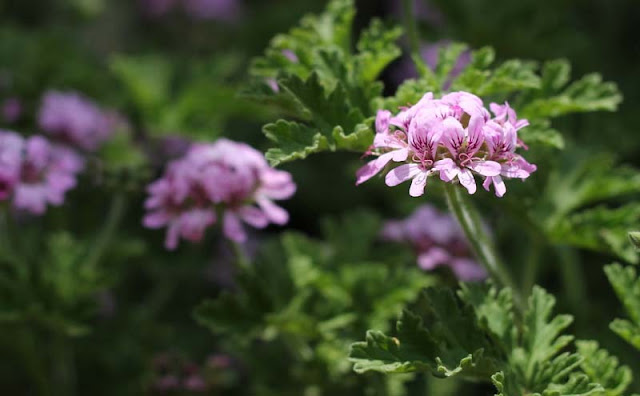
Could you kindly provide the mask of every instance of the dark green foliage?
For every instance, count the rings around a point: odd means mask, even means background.
[[[626,367],[618,367],[617,360],[603,351],[591,351],[598,345],[584,342],[578,343],[578,353],[566,351],[573,342],[573,337],[565,333],[573,318],[568,315],[552,316],[555,299],[541,288],[534,288],[523,317],[519,318],[514,310],[510,290],[468,283],[462,286],[458,299],[448,290],[429,289],[423,292],[418,302],[405,310],[392,337],[378,331],[368,331],[367,341],[353,344],[350,357],[357,372],[377,371],[393,373],[429,371],[436,376],[448,377],[456,375],[482,381],[492,381],[502,396],[513,396],[525,394],[540,395],[602,395],[606,392],[624,391],[630,383],[630,373]]]

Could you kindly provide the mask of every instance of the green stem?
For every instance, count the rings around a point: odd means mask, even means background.
[[[231,241],[232,248],[236,257],[236,261],[238,266],[241,270],[247,270],[250,266],[250,259],[246,253],[244,248],[241,244],[237,242]]]
[[[520,293],[510,273],[498,256],[494,245],[489,235],[483,228],[482,223],[476,209],[464,194],[459,186],[450,184],[445,184],[445,191],[448,203],[452,212],[457,219],[478,259],[484,266],[496,284],[501,287],[509,287],[512,291],[515,305],[519,309],[523,308],[523,300]]]
[[[104,253],[107,249],[115,234],[122,218],[125,212],[126,202],[125,193],[117,193],[111,201],[111,205],[104,224],[89,253],[85,262],[88,267],[92,267],[98,264]]]
[[[415,0],[403,0],[403,4],[405,23],[409,40],[411,54],[414,59],[420,59],[419,48],[419,40],[416,23],[415,14]]]

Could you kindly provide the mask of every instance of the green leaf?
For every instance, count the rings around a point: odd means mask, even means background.
[[[360,373],[371,371],[390,373],[397,373],[427,371],[438,377],[448,377],[460,374],[469,377],[484,379],[496,372],[503,357],[494,340],[479,327],[477,318],[472,308],[461,302],[450,290],[429,288],[423,292],[413,310],[405,310],[397,325],[397,333],[394,338],[377,331],[368,331],[366,342],[354,343],[351,348],[350,359],[354,363],[354,370]]]
[[[373,136],[370,126],[376,109],[371,105],[380,98],[383,88],[382,83],[375,80],[387,65],[401,54],[395,42],[401,34],[401,28],[388,27],[378,20],[373,20],[370,26],[364,30],[356,46],[357,52],[352,52],[350,41],[353,18],[355,11],[352,0],[332,0],[323,14],[304,17],[299,25],[288,33],[275,36],[264,56],[255,60],[251,69],[252,76],[256,79],[255,86],[247,89],[245,95],[263,103],[270,103],[296,120],[286,121],[282,120],[264,127],[266,135],[277,143],[266,155],[274,165],[284,162],[304,158],[313,153],[324,151],[349,150],[362,152],[370,146]],[[275,91],[266,86],[265,79],[277,78],[279,90]],[[305,126],[297,125],[303,122]]]
[[[523,320],[523,327],[520,346],[513,350],[510,364],[520,369],[523,375],[522,382],[528,390],[542,392],[554,383],[562,383],[567,375],[580,363],[579,355],[560,352],[572,342],[573,336],[562,334],[572,322],[572,317],[568,315],[559,315],[552,318],[552,312],[555,305],[555,298],[536,285],[533,290],[528,304],[528,308]]]
[[[568,152],[556,166],[557,170],[550,174],[543,198],[538,205],[535,217],[543,220],[541,227],[552,242],[570,245],[616,255],[629,262],[637,262],[638,258],[634,248],[628,243],[627,232],[636,226],[640,215],[640,206],[634,203],[620,205],[627,197],[640,192],[640,172],[631,166],[617,165],[613,157],[605,154],[595,155],[584,153]],[[615,204],[615,207],[608,205],[608,201]]]
[[[584,359],[581,365],[582,370],[586,373],[591,381],[602,385],[605,389],[606,396],[622,396],[633,380],[631,369],[626,366],[620,366],[618,359],[614,356],[612,356],[605,350],[599,348],[597,341],[578,341],[576,344],[578,352]]]
[[[640,222],[640,204],[631,203],[614,209],[603,206],[599,206],[592,209],[583,210],[559,220],[548,232],[553,241],[560,243],[564,243],[583,248],[610,253],[632,263],[638,263],[638,256],[634,247],[628,243],[628,230]]]
[[[386,109],[396,113],[401,107],[409,106],[416,103],[427,93],[435,90],[435,86],[431,83],[423,79],[416,80],[414,79],[407,79],[397,89],[395,96],[391,97],[377,99],[374,103],[374,107],[381,109]]]
[[[552,94],[557,92],[569,82],[571,74],[571,67],[569,63],[565,58],[546,62],[544,63],[542,70],[541,92],[545,94]]]
[[[623,99],[615,83],[609,82],[603,82],[600,74],[589,74],[571,84],[563,91],[555,96],[535,100],[521,110],[523,116],[532,118],[545,117],[557,117],[568,113],[600,111],[615,111]],[[555,88],[562,82],[566,82],[568,73],[566,66],[556,66],[548,67],[548,74],[554,73],[547,77],[548,88]]]
[[[555,298],[539,287],[534,288],[524,315],[519,320],[514,311],[512,294],[509,289],[499,290],[489,285],[475,284],[463,284],[457,300],[450,290],[427,289],[416,303],[404,311],[395,336],[389,336],[377,331],[368,331],[366,342],[353,344],[350,358],[357,372],[376,371],[387,373],[426,371],[442,378],[459,374],[466,378],[477,380],[492,381],[501,396],[536,395],[540,396],[583,395],[604,395],[604,388],[581,371],[582,357],[578,354],[565,351],[571,344],[573,337],[564,333],[573,319],[567,315],[552,316]]]
[[[402,34],[402,29],[399,27],[385,27],[382,21],[378,19],[373,19],[369,27],[363,31],[358,42],[357,47],[359,53],[356,55],[355,64],[362,81],[374,81],[385,68],[389,64],[394,60],[401,55],[401,50],[395,43]]]
[[[542,145],[559,149],[564,149],[565,143],[563,136],[560,132],[550,126],[550,122],[545,119],[531,122],[530,125],[518,131],[519,137],[525,144],[534,146],[537,145]]]
[[[143,111],[149,115],[156,112],[169,101],[170,95],[170,85],[173,71],[172,66],[168,61],[158,56],[132,57],[121,55],[111,57],[110,64],[111,71],[118,77],[134,100],[136,105]]]
[[[632,267],[623,267],[618,264],[613,264],[605,267],[605,272],[618,297],[622,302],[626,310],[630,317],[630,320],[617,319],[612,322],[610,328],[617,334],[640,351],[640,279],[637,274],[636,269]]]
[[[535,74],[536,64],[532,62],[526,62],[518,60],[510,60],[505,62],[493,71],[491,77],[478,88],[475,93],[480,96],[492,95],[498,93],[503,95],[515,91],[527,89],[538,89],[540,86],[540,78]]]
[[[330,146],[326,136],[324,136],[319,132],[303,124],[280,120],[275,123],[265,125],[263,130],[266,136],[278,145],[278,147],[269,149],[265,156],[274,167],[283,162],[287,162],[293,160],[306,158],[308,155],[325,150]]]

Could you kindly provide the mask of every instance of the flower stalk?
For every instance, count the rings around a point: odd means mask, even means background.
[[[516,306],[520,311],[523,307],[524,303],[520,290],[516,285],[510,273],[498,256],[493,242],[486,231],[484,230],[479,216],[476,209],[458,186],[446,183],[444,185],[446,197],[451,211],[458,221],[478,259],[484,266],[498,286],[511,288]]]

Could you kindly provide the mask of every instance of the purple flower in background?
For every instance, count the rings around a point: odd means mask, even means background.
[[[237,19],[240,13],[240,5],[239,0],[181,0],[185,11],[192,19],[211,20],[233,21]]]
[[[289,173],[271,168],[266,161],[263,154],[243,143],[238,143],[223,138],[212,144],[194,144],[185,156],[170,163],[163,177],[149,186],[148,191],[150,196],[144,204],[148,212],[143,221],[145,226],[151,228],[167,227],[166,248],[172,250],[176,248],[180,237],[194,242],[203,239],[205,229],[221,219],[224,236],[236,242],[245,242],[246,236],[242,223],[246,223],[256,228],[264,228],[270,223],[282,225],[288,221],[288,213],[272,201],[290,198],[295,192],[296,186]],[[222,213],[222,218],[218,219],[216,213]]]
[[[60,206],[64,201],[65,193],[76,185],[76,176],[83,168],[83,159],[75,152],[67,148],[52,144],[43,137],[39,136],[33,136],[25,140],[16,133],[8,131],[0,131],[0,199],[11,199],[13,208],[41,216],[46,210],[47,205]]]
[[[395,220],[386,222],[381,233],[384,240],[409,244],[417,252],[417,262],[420,268],[429,271],[441,266],[449,267],[459,280],[466,281],[475,281],[485,279],[487,275],[485,269],[471,258],[470,250],[463,233],[456,221],[449,215],[440,212],[432,206],[425,204],[416,209],[413,214],[403,220]]]
[[[19,180],[15,185],[13,193],[13,205],[16,209],[25,211],[37,215],[42,215],[46,210],[47,205],[60,206],[64,201],[65,192],[75,187],[77,173],[83,169],[83,159],[76,153],[70,149],[52,144],[43,137],[39,136],[33,136],[25,140]]]
[[[118,124],[118,117],[111,113],[105,112],[87,98],[77,93],[69,92],[49,91],[44,95],[38,117],[38,123],[41,129],[57,140],[89,152],[97,149],[101,143],[111,137]]]
[[[2,116],[5,122],[10,123],[14,123],[19,119],[22,114],[22,103],[18,98],[12,97],[4,100],[2,107]]]
[[[24,141],[22,137],[15,132],[0,130],[0,200],[5,200],[9,198],[13,192],[16,185],[20,178],[24,145]]]

